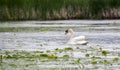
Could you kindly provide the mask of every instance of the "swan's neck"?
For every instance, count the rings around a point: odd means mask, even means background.
[[[70,31],[71,36],[70,37],[70,41],[74,36],[74,32],[72,31]]]
[[[73,38],[74,37],[74,33],[71,33],[71,37],[69,38]]]

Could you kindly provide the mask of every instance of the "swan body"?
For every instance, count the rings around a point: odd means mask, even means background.
[[[67,30],[66,29],[65,34],[70,33],[71,35],[70,40],[69,38],[68,44],[76,44],[85,45],[89,42],[87,42],[85,36],[82,36],[74,37],[74,32],[71,28]]]

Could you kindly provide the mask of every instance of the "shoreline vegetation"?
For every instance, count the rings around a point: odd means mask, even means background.
[[[75,19],[120,19],[120,0],[0,0],[0,21],[4,21],[9,20],[13,21],[18,20],[58,20]]]

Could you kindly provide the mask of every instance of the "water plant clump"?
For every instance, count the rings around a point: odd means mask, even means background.
[[[15,64],[9,64],[9,66],[16,68],[17,68],[17,65]]]
[[[92,61],[91,64],[95,65],[96,63],[97,65],[97,61]]]
[[[55,51],[56,52],[62,53],[63,51],[63,49],[60,49],[56,48]]]
[[[63,57],[62,58],[66,60],[67,60],[71,57],[68,55],[63,55]]]
[[[85,54],[86,57],[90,57],[90,54]]]
[[[102,51],[102,55],[107,56],[108,52],[104,50]]]
[[[112,61],[114,62],[118,62],[119,58],[115,57],[117,58],[113,58]]]
[[[103,63],[107,65],[108,64],[109,64],[111,63],[107,60],[103,60]]]
[[[81,59],[79,58],[74,62],[77,64],[79,64]]]
[[[73,51],[73,48],[69,47],[63,49],[66,51]]]

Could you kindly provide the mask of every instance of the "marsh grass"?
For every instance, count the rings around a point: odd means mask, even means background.
[[[88,19],[95,19],[112,18],[120,18],[119,10],[120,8],[120,1],[118,0],[22,0],[18,1],[14,0],[10,1],[12,0],[0,0],[0,10],[1,8],[0,13],[0,20],[48,20],[55,19],[53,20],[60,19],[85,19],[83,18]]]

